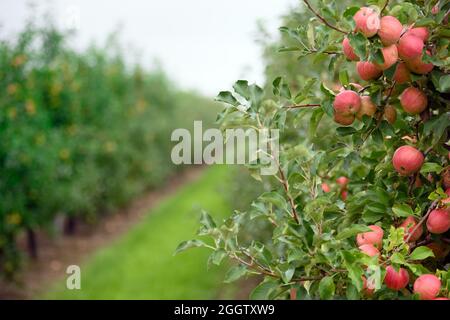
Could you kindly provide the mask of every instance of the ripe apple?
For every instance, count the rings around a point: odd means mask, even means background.
[[[360,110],[361,106],[361,99],[359,95],[355,92],[350,90],[344,90],[338,94],[335,98],[333,105],[335,112],[344,116],[354,115]]]
[[[347,185],[349,181],[349,179],[347,177],[343,176],[340,177],[336,179],[337,185],[338,183],[341,187],[345,188]]]
[[[344,202],[347,198],[348,196],[348,191],[344,190],[342,190],[341,193],[341,197]]]
[[[384,280],[384,282],[388,288],[393,290],[398,291],[406,287],[409,281],[409,275],[407,271],[403,268],[400,268],[398,272],[391,266],[386,267],[386,274]]]
[[[413,231],[417,224],[417,223],[416,219],[412,216],[408,216],[403,222],[400,226],[400,227],[404,228],[405,232],[404,240],[405,238],[405,241],[408,237]],[[423,233],[423,228],[421,224],[417,229],[412,235],[410,239],[410,241],[414,242],[418,240],[422,235]]]
[[[357,117],[360,121],[364,115],[366,115],[372,117],[375,113],[377,109],[377,106],[374,104],[369,96],[362,96],[361,99],[361,107],[359,111],[357,112],[356,117],[356,119]]]
[[[397,43],[402,33],[403,29],[402,25],[398,19],[392,16],[385,16],[380,19],[380,28],[378,31],[378,35],[380,38],[383,45],[388,46]]]
[[[450,299],[443,297],[440,297],[436,298],[431,300],[450,300]]]
[[[406,61],[410,60],[417,57],[421,56],[424,45],[424,43],[422,39],[412,34],[406,34],[400,38],[398,45],[398,53],[401,58]]]
[[[430,274],[424,274],[417,278],[415,282],[413,287],[414,289],[414,293],[418,294],[422,300],[432,300],[438,295],[441,288],[441,282],[439,278],[434,275]]]
[[[331,189],[327,183],[322,183],[321,187],[323,191],[323,192],[327,193],[331,191]]]
[[[354,115],[350,115],[346,116],[335,112],[334,115],[334,121],[339,124],[344,126],[348,126],[352,124],[354,122],[355,118],[355,116]]]
[[[417,175],[414,183],[415,188],[419,188],[423,186],[422,180],[421,179],[419,175]]]
[[[390,105],[389,105],[385,107],[384,113],[384,117],[390,124],[394,124],[397,118],[397,112],[394,106]]]
[[[394,76],[394,80],[395,80],[397,84],[403,84],[411,81],[411,75],[409,70],[407,67],[406,63],[402,62],[400,62],[397,66]]]
[[[375,256],[380,254],[379,250],[373,245],[371,244],[366,244],[359,246],[359,249],[364,253],[371,257]]]
[[[431,12],[433,15],[437,15],[440,11],[439,6],[439,2],[432,8]]]
[[[404,176],[408,176],[420,170],[424,161],[424,156],[420,151],[415,148],[411,146],[406,145],[398,148],[394,153],[392,162],[394,167],[397,172]]]
[[[357,70],[358,73],[361,79],[366,81],[370,80],[374,80],[378,78],[382,75],[382,71],[378,66],[371,62],[365,61],[359,61],[356,66]]]
[[[355,53],[352,47],[351,47],[349,39],[346,37],[345,37],[342,43],[343,50],[344,54],[349,60],[354,61],[358,61],[360,60],[358,56]]]
[[[380,26],[380,20],[379,16],[377,12],[371,8],[367,7],[363,7],[353,16],[356,26],[355,30],[361,32],[365,37],[370,38],[376,34]]]
[[[357,235],[356,240],[359,247],[366,244],[371,244],[378,248],[381,247],[384,232],[382,228],[376,225],[372,225],[368,226],[372,231],[361,233]]]
[[[428,217],[426,225],[429,232],[435,234],[441,234],[447,232],[450,228],[450,212],[446,209],[436,209],[432,211]]]
[[[417,57],[410,60],[406,62],[407,67],[413,72],[417,74],[427,74],[429,73],[433,70],[434,66],[432,63],[427,63],[423,62],[423,55],[418,57]],[[429,56],[431,55],[431,54],[430,50],[425,53]]]
[[[384,59],[384,63],[380,65],[381,64],[375,64],[382,70],[386,70],[388,69],[396,63],[398,59],[398,53],[397,46],[393,44],[392,45],[385,47],[381,49]]]
[[[424,42],[425,42],[428,40],[429,36],[429,32],[428,28],[424,27],[417,27],[409,29],[406,34],[413,35],[419,38]]]
[[[415,115],[415,114],[419,114],[425,110],[428,105],[428,99],[425,93],[419,89],[413,87],[409,87],[403,91],[400,97],[400,102],[403,108],[407,113]]]

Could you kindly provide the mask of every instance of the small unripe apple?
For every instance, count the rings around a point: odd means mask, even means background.
[[[362,7],[353,17],[356,25],[355,30],[361,32],[365,37],[370,38],[376,34],[380,26],[380,20],[379,16],[377,12],[371,8],[367,7]]]
[[[383,45],[388,46],[397,43],[402,33],[403,29],[402,25],[398,19],[392,16],[385,16],[380,19],[380,28],[378,31],[378,35],[380,38]]]
[[[423,48],[424,48],[424,44],[423,40],[416,36],[411,34],[406,34],[400,38],[398,45],[398,53],[401,58],[406,61],[410,60],[417,57],[421,56]]]
[[[355,116],[354,115],[350,115],[346,116],[342,114],[334,112],[334,121],[339,124],[344,126],[348,126],[352,124],[354,122],[355,118]]]
[[[377,107],[372,101],[370,97],[368,96],[365,96],[361,97],[361,107],[356,116],[360,121],[364,115],[371,117],[376,113]]]
[[[390,105],[389,105],[385,107],[384,113],[384,117],[390,124],[394,124],[397,118],[397,112],[394,106]]]
[[[403,84],[411,81],[411,75],[409,70],[407,67],[406,63],[402,62],[401,62],[397,65],[396,70],[394,76],[394,80],[395,80],[397,84]]]
[[[366,244],[359,246],[359,249],[364,253],[367,255],[372,257],[380,254],[379,250],[373,245],[371,244]]]
[[[412,216],[408,216],[403,222],[400,226],[400,227],[404,228],[405,232],[404,239],[406,240],[413,231],[417,224],[417,223],[416,219]],[[412,235],[410,239],[410,241],[414,242],[418,240],[422,235],[423,233],[423,228],[421,224],[417,229]]]
[[[382,71],[378,66],[371,62],[365,61],[359,61],[356,66],[357,70],[358,73],[361,79],[366,81],[378,79],[382,74]]]
[[[426,225],[429,232],[435,234],[441,234],[447,232],[450,228],[450,213],[448,210],[444,209],[436,209],[432,211],[428,217]]]
[[[385,47],[381,49],[384,59],[384,63],[380,65],[381,64],[375,64],[382,70],[386,70],[388,69],[396,63],[398,59],[398,53],[397,46],[393,44],[391,46]]]
[[[409,281],[409,275],[407,271],[403,268],[400,268],[398,272],[391,266],[386,267],[386,274],[384,280],[384,282],[389,289],[393,290],[398,291],[406,287]]]
[[[341,187],[345,188],[347,185],[349,181],[348,177],[342,176],[336,179],[336,183],[340,185]]]
[[[394,153],[392,162],[394,167],[396,171],[402,175],[408,176],[420,170],[424,161],[424,157],[422,152],[411,146],[406,145],[398,148]]]
[[[424,42],[425,42],[428,40],[429,36],[429,32],[428,28],[424,27],[414,27],[416,28],[412,28],[406,32],[408,33],[406,34],[413,35],[419,38]]]
[[[421,300],[432,300],[438,295],[441,288],[441,282],[439,278],[434,275],[430,274],[424,274],[417,278],[415,282],[413,287],[414,289],[414,293],[418,294]]]
[[[415,115],[415,114],[419,114],[425,110],[428,105],[428,99],[425,93],[419,89],[413,87],[409,87],[403,91],[400,97],[400,102],[405,112]]]
[[[417,74],[427,74],[431,72],[435,66],[431,63],[427,63],[423,62],[423,55],[418,57],[417,57],[406,62],[407,67],[413,72]],[[428,51],[425,53],[430,57],[431,53],[432,52]]]
[[[323,192],[327,193],[331,191],[331,190],[328,184],[326,183],[322,183],[321,187],[323,191]]]
[[[361,106],[361,99],[359,95],[355,92],[350,90],[344,90],[338,94],[335,98],[333,105],[335,112],[345,116],[354,115],[360,110]]]
[[[384,232],[382,228],[376,225],[372,225],[368,226],[372,231],[361,233],[357,235],[356,240],[359,247],[366,244],[371,244],[378,248],[381,247]]]
[[[355,53],[352,47],[351,47],[349,39],[346,37],[345,37],[342,43],[343,50],[344,54],[349,60],[354,61],[358,61],[360,60],[358,56]]]

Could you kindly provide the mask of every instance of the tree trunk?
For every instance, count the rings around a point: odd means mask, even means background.
[[[67,235],[71,235],[75,234],[77,222],[75,217],[71,216],[70,216],[66,218],[66,219],[64,227],[64,234]]]
[[[38,252],[36,235],[33,229],[29,228],[28,227],[26,231],[27,237],[27,243],[30,256],[33,259],[37,259],[38,257]]]

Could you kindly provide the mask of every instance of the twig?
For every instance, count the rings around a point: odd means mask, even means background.
[[[316,11],[311,5],[308,0],[303,0],[303,1],[308,8],[326,25],[330,28],[335,30],[341,33],[346,34],[348,33],[336,27],[331,24]]]
[[[289,185],[284,173],[278,161],[277,160],[278,170],[280,173],[280,179],[283,186],[292,210],[292,216],[293,218],[296,222],[298,224],[300,223],[297,211],[296,210],[296,206],[294,200],[291,195],[289,191]]]
[[[411,232],[409,232],[408,236],[405,241],[407,243],[409,242],[411,238],[415,233],[418,229],[420,227],[421,227],[424,222],[428,217],[432,211],[433,210],[435,209],[438,203],[438,202],[436,199],[430,206],[427,212],[416,225]]]
[[[283,107],[289,110],[292,109],[300,108],[315,107],[319,107],[322,105],[318,104],[300,104],[296,105],[293,105],[285,107]]]

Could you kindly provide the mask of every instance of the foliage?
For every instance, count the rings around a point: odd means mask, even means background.
[[[448,253],[438,257],[429,245],[447,246],[449,233],[433,234],[426,232],[414,242],[400,225],[405,218],[413,215],[421,228],[434,207],[446,207],[444,190],[448,176],[443,169],[448,166],[449,113],[450,109],[447,81],[449,76],[448,37],[448,3],[433,1],[368,1],[383,14],[395,16],[405,25],[425,26],[431,31],[427,44],[433,55],[425,62],[434,64],[434,70],[426,75],[412,74],[409,83],[397,84],[393,78],[398,62],[379,78],[356,85],[355,62],[347,61],[342,52],[341,42],[347,35],[355,52],[365,61],[384,63],[379,36],[367,38],[355,30],[354,15],[360,8],[362,2],[303,1],[310,9],[307,24],[305,16],[293,15],[289,17],[289,25],[280,29],[290,41],[279,55],[291,54],[290,60],[279,56],[275,69],[282,71],[265,90],[241,80],[234,87],[234,92],[221,92],[217,98],[226,104],[219,118],[223,127],[240,125],[281,130],[278,173],[271,177],[258,177],[258,168],[249,168],[254,176],[271,185],[271,190],[260,195],[246,212],[237,211],[222,224],[218,224],[204,212],[199,237],[211,237],[214,241],[212,260],[218,264],[227,257],[238,263],[229,273],[229,281],[252,275],[263,275],[264,279],[253,292],[252,299],[284,299],[294,295],[299,299],[416,299],[418,295],[412,292],[412,284],[419,275],[431,273],[441,277],[441,296],[449,296],[450,280]],[[335,115],[334,104],[338,91],[351,90],[361,96],[368,95],[377,107],[373,115],[364,115],[349,126],[338,126],[331,121]],[[425,161],[419,172],[404,177],[395,171],[392,162],[394,151],[402,145],[412,145],[424,154]],[[409,86],[419,87],[429,99],[428,108],[420,115],[409,114],[401,107],[400,94]],[[379,255],[369,256],[361,251],[355,241],[356,235],[369,231],[367,225],[377,225],[385,231]],[[386,287],[384,280],[387,265],[406,268],[410,275],[410,284],[403,290],[395,291]],[[250,223],[256,228],[261,219],[271,226],[271,237],[242,242],[244,225],[248,230]],[[395,122],[386,121],[384,115],[386,106],[394,106],[398,115]],[[306,69],[303,59],[317,59],[314,69]],[[340,176],[347,176],[350,182],[347,186],[335,182]],[[332,188],[330,193],[323,190],[323,182]],[[202,246],[202,242],[191,242],[192,246]],[[439,12],[431,13],[436,4]],[[374,292],[368,292],[367,282]]]
[[[184,110],[189,108],[191,114],[212,123],[214,116],[214,105],[194,93],[179,93],[161,71],[148,72],[138,65],[130,66],[126,64],[123,53],[115,41],[111,41],[103,48],[93,47],[83,52],[77,52],[68,45],[70,38],[50,25],[41,27],[30,23],[15,41],[1,41],[0,46],[0,168],[0,268],[6,274],[12,274],[18,267],[20,255],[16,247],[16,238],[25,230],[43,228],[52,230],[55,216],[80,217],[94,222],[100,212],[110,212],[147,188],[160,185],[175,168],[170,160],[170,133],[175,127],[191,127],[192,120]]]

